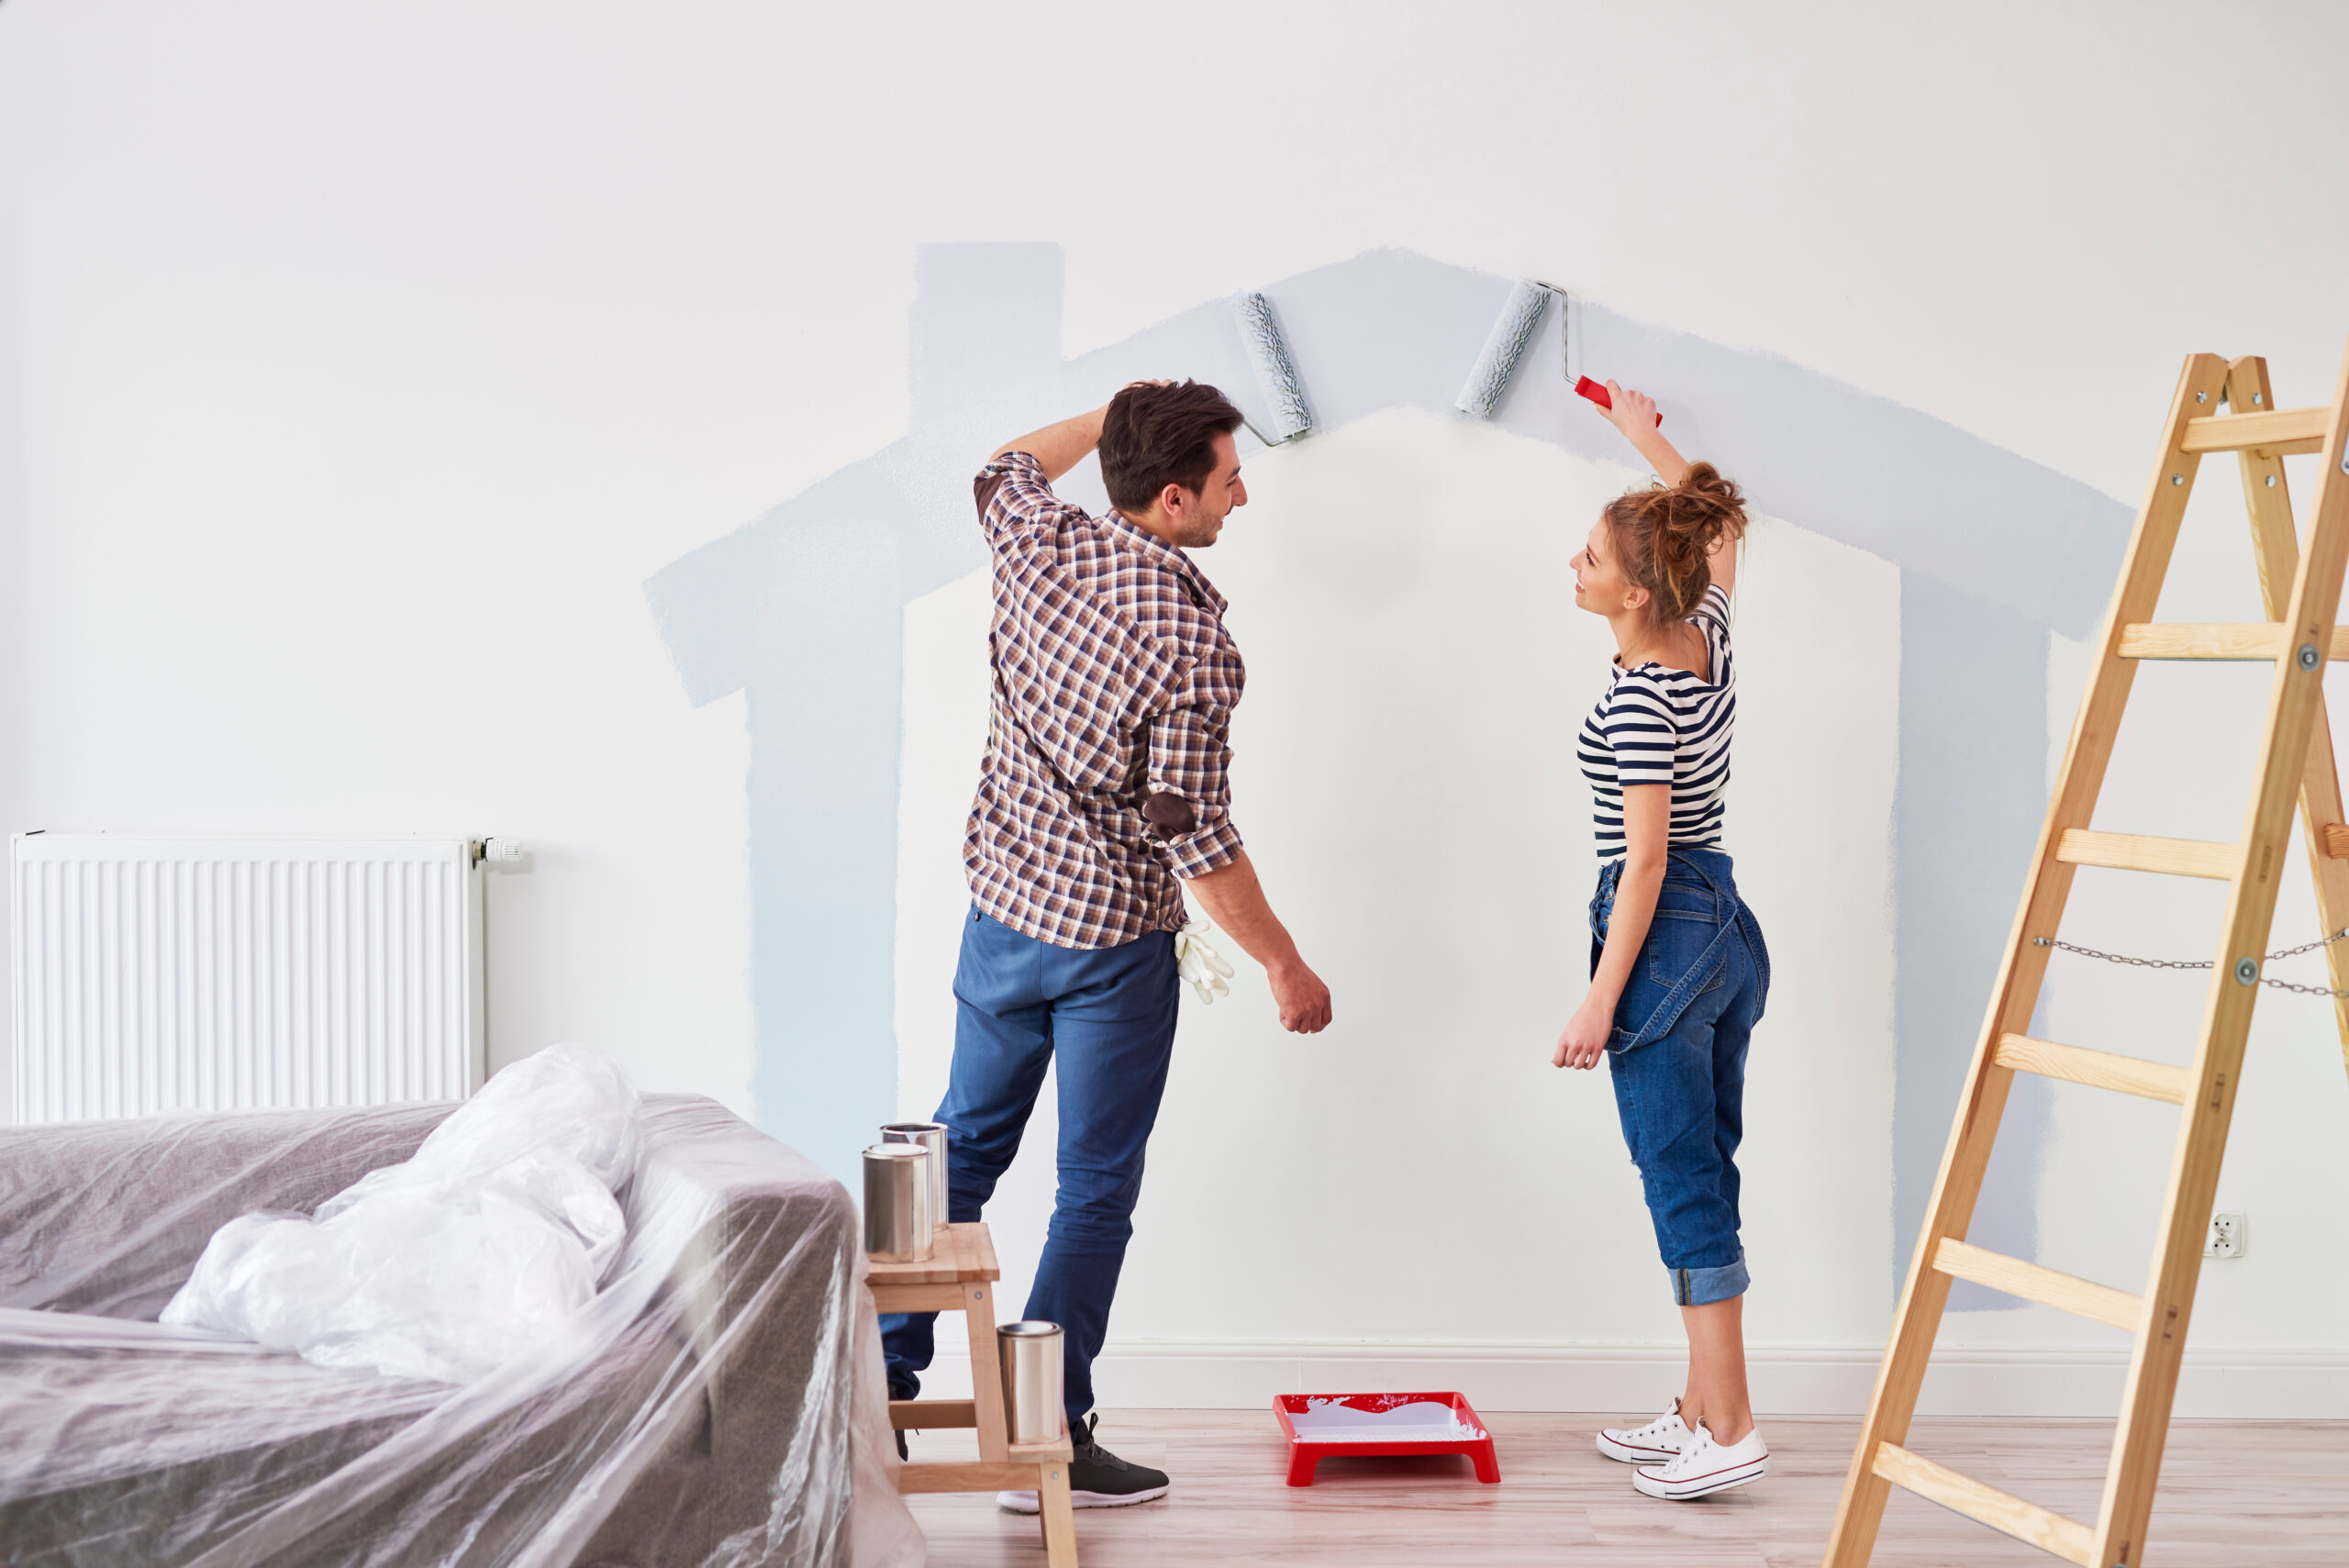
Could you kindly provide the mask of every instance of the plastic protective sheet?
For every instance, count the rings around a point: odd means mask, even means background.
[[[648,1096],[615,1194],[625,1227],[601,1289],[564,1323],[492,1371],[458,1385],[308,1361],[240,1338],[156,1321],[221,1227],[256,1210],[310,1215],[367,1174],[411,1160],[455,1106],[234,1115],[0,1131],[0,1564],[552,1564],[911,1568],[923,1561],[920,1537],[896,1495],[878,1341],[853,1206],[837,1181],[707,1099]]]
[[[620,1260],[627,1222],[613,1193],[633,1174],[640,1156],[639,1096],[607,1060],[557,1046],[507,1067],[434,1129],[409,1161],[372,1172],[308,1215],[261,1212],[234,1219],[213,1235],[190,1278],[160,1315],[163,1325],[206,1329],[298,1354],[315,1364],[459,1384],[483,1377],[537,1347],[566,1335]]]

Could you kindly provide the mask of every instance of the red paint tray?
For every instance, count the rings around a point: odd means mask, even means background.
[[[1311,1485],[1319,1461],[1329,1457],[1464,1454],[1472,1459],[1478,1481],[1491,1485],[1500,1479],[1491,1436],[1463,1395],[1454,1392],[1334,1395],[1291,1394],[1275,1396],[1272,1407],[1290,1444],[1289,1486]]]

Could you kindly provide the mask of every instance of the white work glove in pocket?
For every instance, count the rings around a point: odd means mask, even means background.
[[[1236,973],[1219,953],[1193,932],[1202,928],[1196,925],[1174,934],[1174,949],[1180,979],[1189,984],[1203,1005],[1212,1005],[1218,998],[1230,994],[1227,980]]]

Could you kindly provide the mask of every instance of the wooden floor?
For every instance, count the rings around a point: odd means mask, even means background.
[[[1655,1502],[1633,1492],[1629,1471],[1591,1448],[1596,1418],[1543,1414],[1489,1415],[1504,1479],[1496,1486],[1476,1483],[1464,1458],[1324,1461],[1312,1488],[1285,1485],[1285,1444],[1267,1411],[1107,1411],[1099,1430],[1113,1452],[1170,1472],[1170,1496],[1149,1505],[1078,1513],[1082,1568],[1234,1568],[1241,1563],[1372,1568],[1459,1564],[1622,1564],[1648,1568],[1817,1568],[1856,1432],[1856,1419],[1776,1418],[1765,1422],[1775,1472],[1763,1483],[1690,1504]],[[2349,1424],[2178,1422],[2172,1430],[2145,1559],[2152,1568],[2339,1568],[2349,1563]],[[2084,1521],[2094,1519],[2111,1430],[2110,1423],[1918,1420],[1908,1447],[1966,1473]],[[2056,1559],[1895,1490],[1875,1562],[1882,1568],[1972,1568],[1977,1564],[2048,1565]],[[988,1496],[930,1496],[909,1499],[930,1541],[932,1568],[991,1568],[1043,1562],[1037,1521],[998,1510]],[[917,1433],[915,1458],[959,1458],[967,1433]]]

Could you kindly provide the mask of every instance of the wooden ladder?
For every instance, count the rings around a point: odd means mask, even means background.
[[[2276,410],[2264,360],[2191,355],[2184,364],[2160,449],[1994,990],[1826,1552],[1825,1568],[1865,1568],[1892,1484],[2087,1568],[2138,1568],[2202,1255],[2296,802],[2304,815],[2324,933],[2349,927],[2349,846],[2321,682],[2326,662],[2349,653],[2335,619],[2349,553],[2349,360],[2328,408]],[[2093,1526],[2063,1517],[1950,1470],[1903,1447],[1952,1280],[1961,1278],[2128,1330],[2136,1337],[2099,1517]],[[1965,1240],[2015,1072],[2027,1072],[2179,1105],[2183,1110],[2146,1291],[2137,1296],[1973,1246]],[[2080,864],[2228,882],[2227,913],[2191,1065],[2180,1068],[2027,1036],[2075,870]],[[2273,661],[2255,787],[2239,842],[2213,843],[2091,830],[2090,823],[2138,662],[2144,659]],[[2202,455],[2238,452],[2269,622],[2245,625],[2150,624]],[[2296,537],[2281,456],[2322,451],[2320,487],[2304,554]],[[2349,941],[2325,948],[2332,989],[2349,989]],[[2349,1062],[2349,1006],[2334,999]]]

